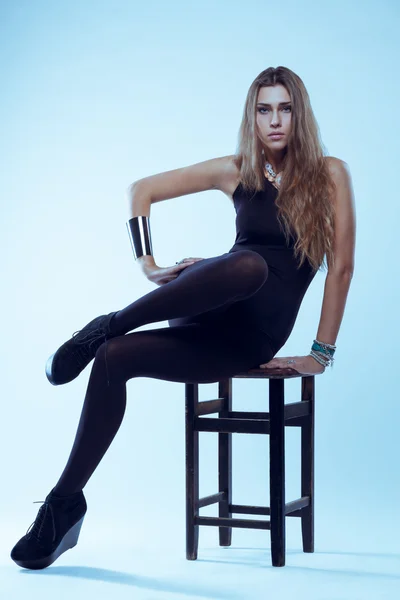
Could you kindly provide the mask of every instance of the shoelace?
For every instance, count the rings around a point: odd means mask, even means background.
[[[36,501],[32,503],[43,503],[35,520],[28,528],[26,535],[30,536],[34,536],[38,540],[47,515],[50,514],[52,519],[53,543],[55,538],[55,527],[54,516],[50,505],[48,501]],[[31,531],[28,530],[32,527]]]
[[[98,331],[94,330],[86,332],[82,335],[82,330],[78,330],[71,335],[76,345],[81,345],[85,344],[85,345],[89,342],[88,348],[91,349],[92,345],[96,343],[100,339],[105,338],[106,340],[107,333],[106,329],[101,326],[97,326]]]
[[[93,345],[97,344],[100,340],[107,341],[109,332],[108,329],[103,327],[99,324],[95,330],[89,331],[82,334],[82,330],[78,330],[72,334],[73,340],[77,347],[75,355],[78,359],[78,363],[80,367],[84,367],[87,361],[91,356],[89,352]],[[106,364],[107,380],[108,385],[110,384],[107,360],[107,348],[106,346],[105,360]],[[87,341],[89,343],[86,347]]]

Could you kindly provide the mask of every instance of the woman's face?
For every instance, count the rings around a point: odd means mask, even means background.
[[[256,109],[256,120],[260,138],[264,147],[273,154],[279,154],[284,149],[288,142],[288,138],[291,128],[291,102],[289,94],[285,87],[280,84],[276,84],[278,85],[261,87],[258,94]],[[284,134],[278,138],[274,138],[269,135],[273,133],[279,133]]]

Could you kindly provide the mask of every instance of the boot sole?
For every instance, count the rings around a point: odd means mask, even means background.
[[[55,354],[54,352],[47,360],[45,368],[46,376],[49,382],[53,385],[59,385],[53,378],[52,373],[52,369],[53,361]]]
[[[58,381],[54,378],[53,371],[53,367],[55,355],[57,353],[53,353],[48,359],[46,363],[45,370],[46,376],[49,382],[54,386],[61,385],[68,383],[72,381],[78,377],[79,373],[76,375],[67,379],[67,380]]]
[[[52,564],[58,557],[66,551],[76,546],[78,541],[80,532],[85,515],[76,523],[76,524],[69,529],[60,542],[60,543],[51,555],[39,559],[29,560],[13,560],[17,565],[24,568],[36,570],[45,568]]]

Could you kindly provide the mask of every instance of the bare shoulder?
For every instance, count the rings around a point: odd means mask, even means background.
[[[218,180],[217,189],[221,190],[232,202],[233,200],[232,196],[239,182],[240,178],[240,171],[235,161],[236,155],[228,155],[221,158],[221,167]]]
[[[347,207],[347,211],[355,211],[354,204],[354,195],[352,179],[349,166],[345,161],[335,157],[324,157],[327,161],[328,166],[331,177],[335,185],[336,191],[334,195],[333,200],[337,208],[344,206]]]
[[[342,182],[346,182],[350,177],[350,172],[349,165],[344,161],[336,157],[329,156],[324,157],[330,173],[332,177],[336,184]]]

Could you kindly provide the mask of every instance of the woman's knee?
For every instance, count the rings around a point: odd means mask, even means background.
[[[268,265],[264,258],[256,252],[251,250],[240,250],[231,253],[233,266],[236,275],[241,278],[242,281],[248,281],[251,288],[259,289],[264,284],[268,277],[269,270]]]
[[[121,364],[123,351],[121,345],[118,340],[126,336],[118,336],[102,343],[95,353],[95,361],[96,367],[103,371],[110,383],[118,383],[123,381],[123,378],[117,366]]]

